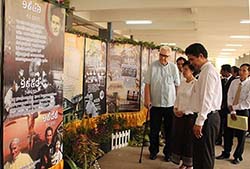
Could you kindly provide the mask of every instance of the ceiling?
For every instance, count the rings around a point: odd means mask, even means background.
[[[114,31],[122,35],[133,35],[133,39],[151,42],[152,41],[157,44],[164,43],[176,43],[176,46],[185,49],[190,43],[199,42],[205,45],[208,50],[210,59],[214,60],[219,57],[224,58],[236,58],[250,52],[250,39],[233,39],[229,37],[232,35],[250,35],[250,24],[240,24],[240,20],[245,19],[249,19],[249,0],[164,0],[90,0],[71,0],[71,7],[74,7],[74,15],[81,17],[90,24],[98,25],[105,28],[108,22],[112,22],[112,27]],[[126,25],[125,20],[152,20],[152,24],[148,25]],[[236,49],[232,52],[225,52],[230,54],[221,53],[224,48]],[[227,47],[226,44],[241,44],[241,47]]]

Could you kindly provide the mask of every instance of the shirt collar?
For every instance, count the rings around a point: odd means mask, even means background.
[[[208,61],[202,65],[201,70],[205,69],[205,67],[206,67],[211,63]]]
[[[225,78],[225,79],[229,80],[232,76],[231,74],[229,77]]]
[[[242,86],[246,84],[247,82],[248,80],[249,82],[249,78],[245,79],[247,80],[241,81],[240,79],[240,84],[241,82]]]
[[[169,62],[165,65],[161,64],[159,60],[158,59],[158,63],[161,67],[165,68],[169,63]]]
[[[16,157],[14,161],[13,159],[13,163],[15,161],[20,157],[21,153],[21,151]]]

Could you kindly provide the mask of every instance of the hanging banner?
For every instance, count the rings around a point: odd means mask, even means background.
[[[9,0],[5,2],[5,30],[4,63],[3,67],[4,71],[4,85],[3,90],[4,110],[3,115],[4,119],[3,126],[3,155],[4,169],[18,169],[23,168],[28,169],[39,168],[49,168],[56,165],[62,161],[62,121],[63,77],[64,38],[65,10],[42,1],[34,0]]]
[[[111,113],[131,111],[140,111],[140,46],[136,46],[129,44],[111,43],[109,50],[110,54],[107,60],[108,61],[107,70],[107,104],[108,112]]]
[[[106,112],[106,59],[106,43],[98,40],[94,40],[92,39],[86,38],[85,55],[85,70],[84,77],[85,81],[84,86],[84,97],[85,117],[95,117],[101,114],[107,113]]]
[[[64,102],[63,106],[64,110],[64,116],[65,122],[67,122],[72,119],[66,117],[74,117],[75,113],[78,117],[78,118],[82,118],[83,114],[83,69],[84,63],[83,65],[84,59],[84,37],[82,37],[72,34],[69,33],[65,33],[65,41],[64,54],[65,52],[64,61],[64,81],[63,90]]]
[[[141,107],[143,107],[144,103],[144,90],[145,86],[144,79],[146,75],[147,70],[149,65],[149,55],[150,49],[144,47],[144,49],[142,46],[142,51],[141,66],[141,71],[142,69],[141,78]]]

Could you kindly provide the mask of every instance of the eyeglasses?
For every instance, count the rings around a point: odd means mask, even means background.
[[[164,58],[169,57],[171,56],[169,55],[158,54],[162,57],[166,57]]]

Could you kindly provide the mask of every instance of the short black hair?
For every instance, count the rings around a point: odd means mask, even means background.
[[[250,64],[246,63],[245,63],[241,65],[240,68],[244,66],[247,66],[248,67],[248,71],[250,71]]]
[[[232,68],[235,74],[236,72],[238,76],[239,74],[239,68],[236,66],[232,66]]]
[[[179,57],[176,61],[177,62],[181,60],[185,61],[184,62],[188,61],[183,57]]]
[[[45,137],[47,137],[48,133],[48,131],[52,131],[52,135],[53,133],[53,131],[52,126],[51,128],[50,126],[46,128],[45,133]]]
[[[185,61],[187,62],[184,62],[183,67],[186,66],[190,67],[188,68],[193,72],[195,72],[195,68],[189,61]]]
[[[221,66],[221,70],[231,73],[231,65],[229,64],[225,64]]]
[[[198,43],[193,43],[195,44],[192,44],[186,48],[185,53],[187,55],[192,55],[197,57],[201,54],[206,58],[208,57],[208,53],[204,46],[202,44]]]

